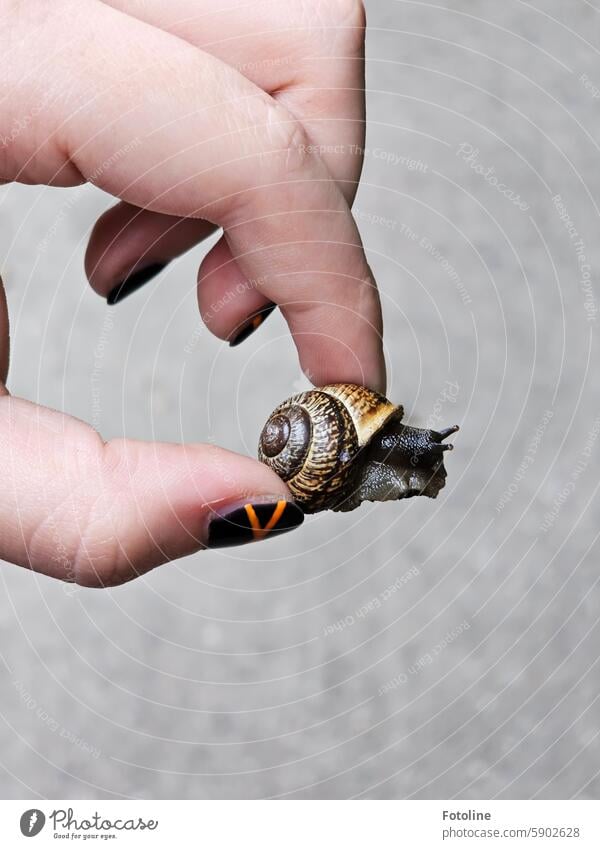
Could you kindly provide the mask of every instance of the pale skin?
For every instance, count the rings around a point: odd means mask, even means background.
[[[198,276],[198,307],[210,331],[224,340],[249,316],[271,301],[279,306],[295,340],[301,367],[316,385],[346,380],[385,390],[379,297],[350,209],[360,176],[364,133],[364,8],[354,0],[107,0],[0,0],[0,140],[0,181],[74,186],[90,180],[120,201],[97,221],[87,249],[86,272],[94,290],[104,298],[139,262],[167,262],[221,227],[224,234],[202,261]],[[86,423],[10,395],[8,386],[9,330],[4,288],[0,286],[0,469],[0,558],[51,576],[89,586],[109,586],[125,582],[161,564],[203,548],[213,510],[245,500],[291,498],[284,482],[259,462],[210,445],[146,443],[125,438],[106,442]]]

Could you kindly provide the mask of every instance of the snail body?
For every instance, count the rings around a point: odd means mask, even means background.
[[[446,473],[443,462],[443,452],[453,447],[442,442],[445,438],[457,430],[457,425],[441,432],[410,427],[402,424],[403,407],[392,403],[381,394],[354,384],[341,383],[328,385],[294,395],[276,408],[267,421],[260,436],[258,457],[285,481],[297,502],[307,514],[329,509],[340,511],[352,510],[365,501],[386,501],[421,495],[435,498],[445,483]]]

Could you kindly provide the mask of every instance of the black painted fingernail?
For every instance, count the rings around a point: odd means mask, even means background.
[[[140,288],[160,273],[166,267],[167,263],[155,263],[131,274],[113,288],[107,297],[107,301],[108,305],[113,305],[119,302]]]
[[[243,326],[229,343],[230,347],[235,347],[245,340],[257,329],[274,310],[276,305],[274,304],[270,304],[259,311]]]
[[[207,547],[212,548],[235,546],[276,536],[300,526],[304,520],[304,512],[294,503],[283,499],[275,502],[261,503],[248,503],[227,513],[213,518],[210,523]]]

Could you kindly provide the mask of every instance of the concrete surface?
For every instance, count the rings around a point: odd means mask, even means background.
[[[307,521],[302,531],[262,546],[189,557],[118,590],[78,590],[2,564],[0,795],[58,797],[525,798],[598,797],[600,790],[599,455],[598,302],[600,11],[582,0],[368,3],[368,151],[356,211],[384,301],[391,398],[404,402],[415,425],[439,413],[444,424],[461,423],[446,488],[437,500],[363,507],[352,515],[320,515]],[[0,260],[9,295],[13,336],[12,391],[92,421],[106,437],[122,433],[142,438],[216,440],[232,449],[252,453],[264,417],[277,402],[302,385],[294,349],[277,314],[241,348],[230,350],[199,327],[193,286],[201,249],[179,260],[145,291],[111,312],[87,287],[81,265],[87,233],[109,199],[90,186],[71,191],[9,186],[0,190]],[[101,341],[104,353],[97,393],[92,388],[93,350]],[[590,298],[579,282],[588,262],[597,288]],[[275,356],[281,368],[265,382],[265,369]],[[567,213],[578,235],[569,236]]]

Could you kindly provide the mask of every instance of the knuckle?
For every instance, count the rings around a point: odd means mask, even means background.
[[[38,518],[28,530],[26,542],[27,558],[32,565],[40,564],[43,569],[69,583],[84,583],[81,576],[91,561],[91,553],[96,544],[96,530],[93,526],[97,496],[102,484],[98,476],[98,449],[101,444],[99,438],[92,437],[83,439],[74,450],[57,450],[61,464],[62,478],[57,481],[51,478],[43,490],[41,498],[41,509],[34,512]],[[68,425],[63,439],[68,440],[69,434]]]
[[[138,471],[135,455],[125,457],[121,440],[113,440],[102,445],[102,455],[98,464],[99,473],[96,479],[86,523],[82,531],[73,560],[75,580],[79,585],[108,587],[118,585],[134,576],[134,565],[128,553],[128,529],[135,526],[137,505],[132,489],[131,483]]]
[[[125,511],[127,507],[112,495],[98,494],[91,506],[88,520],[77,542],[72,561],[73,579],[77,585],[91,587],[110,587],[123,583],[132,567],[128,562],[117,532],[117,513]]]
[[[88,587],[111,587],[122,583],[121,570],[118,564],[118,553],[116,539],[104,539],[101,545],[94,545],[94,539],[90,538],[90,544],[85,545],[84,540],[89,538],[89,535],[83,535],[74,555],[72,570],[72,581],[79,586]]]
[[[287,109],[277,104],[270,106],[267,115],[267,134],[270,146],[274,155],[276,170],[279,176],[289,176],[303,171],[315,152],[304,127]]]
[[[80,586],[91,587],[109,587],[118,585],[135,576],[135,569],[124,543],[127,538],[126,528],[136,519],[133,513],[136,506],[132,496],[129,477],[136,469],[128,470],[129,474],[125,475],[119,450],[115,451],[112,443],[100,444],[91,469],[88,462],[88,474],[78,496],[71,499],[67,510],[63,507],[62,524],[71,527],[71,544],[69,548],[69,563],[65,579]]]
[[[322,175],[318,148],[311,142],[302,124],[282,105],[270,99],[261,118],[257,123],[255,132],[260,133],[260,153],[257,159],[257,167],[243,174],[235,191],[226,198],[214,216],[225,229],[239,223],[256,212],[256,207],[263,203],[264,190],[287,192],[286,185],[318,170]],[[294,202],[294,196],[289,201]]]
[[[109,587],[123,583],[126,574],[131,571],[131,564],[127,563],[125,554],[116,531],[117,525],[117,511],[120,506],[122,512],[127,506],[118,503],[118,499],[99,493],[90,507],[88,519],[79,536],[72,557],[72,573],[70,577],[78,586],[95,587]]]

